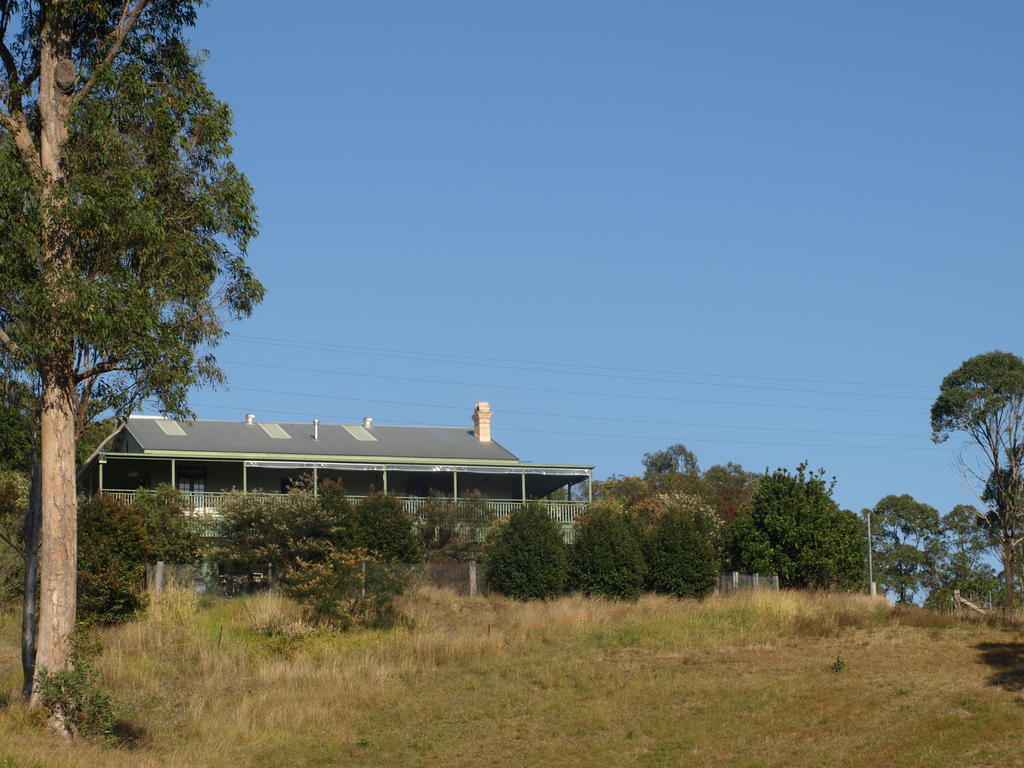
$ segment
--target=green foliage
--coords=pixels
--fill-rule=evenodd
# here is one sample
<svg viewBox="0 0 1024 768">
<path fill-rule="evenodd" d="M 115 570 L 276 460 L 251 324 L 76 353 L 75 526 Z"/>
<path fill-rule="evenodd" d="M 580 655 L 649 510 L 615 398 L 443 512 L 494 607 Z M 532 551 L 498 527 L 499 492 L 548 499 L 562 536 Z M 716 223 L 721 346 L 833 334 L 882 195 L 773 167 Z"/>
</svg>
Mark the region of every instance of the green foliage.
<svg viewBox="0 0 1024 768">
<path fill-rule="evenodd" d="M 644 507 L 655 508 L 663 506 L 663 496 L 672 494 L 696 497 L 712 507 L 727 528 L 740 511 L 748 509 L 760 475 L 745 471 L 740 465 L 730 462 L 724 465 L 715 465 L 701 473 L 696 456 L 684 446 L 677 444 L 660 451 L 644 455 L 645 473 L 643 477 L 615 476 L 597 484 L 596 497 L 623 503 L 629 509 Z"/>
<path fill-rule="evenodd" d="M 489 533 L 485 554 L 489 584 L 495 591 L 519 599 L 542 599 L 554 596 L 562 589 L 567 573 L 567 555 L 561 529 L 540 504 L 531 502 L 512 512 L 507 519 L 495 523 Z"/>
<path fill-rule="evenodd" d="M 841 653 L 838 653 L 836 659 L 827 669 L 831 672 L 837 674 L 843 671 L 845 667 L 845 661 Z"/>
<path fill-rule="evenodd" d="M 420 540 L 420 545 L 429 558 L 450 558 L 459 559 L 468 558 L 477 554 L 488 527 L 495 519 L 494 513 L 488 508 L 482 495 L 477 492 L 457 500 L 433 495 L 418 511 L 416 525 Z"/>
<path fill-rule="evenodd" d="M 713 543 L 716 521 L 713 515 L 681 505 L 674 505 L 667 508 L 653 523 L 643 539 L 643 549 L 647 575 L 647 585 L 652 590 L 681 597 L 704 597 L 716 587 L 720 571 L 720 557 Z"/>
<path fill-rule="evenodd" d="M 185 514 L 189 506 L 180 493 L 167 485 L 156 490 L 139 493 L 135 505 L 126 505 L 105 494 L 80 499 L 78 506 L 78 620 L 85 623 L 110 624 L 125 621 L 145 606 L 144 586 L 146 565 L 160 560 L 173 563 L 192 562 L 199 552 L 200 538 L 192 519 Z"/>
<path fill-rule="evenodd" d="M 116 427 L 116 419 L 89 420 L 84 425 L 78 439 L 76 447 L 76 466 L 80 467 L 87 461 L 98 446 L 109 437 Z"/>
<path fill-rule="evenodd" d="M 579 590 L 590 595 L 600 595 L 617 599 L 634 600 L 639 597 L 643 583 L 645 568 L 636 530 L 614 506 L 606 503 L 596 503 L 577 522 L 573 543 L 570 551 L 567 583 L 568 589 Z"/>
<path fill-rule="evenodd" d="M 23 382 L 4 379 L 0 379 L 0 471 L 18 471 L 26 474 L 30 473 L 33 456 L 32 429 L 33 431 L 34 401 L 30 390 Z"/>
<path fill-rule="evenodd" d="M 355 525 L 353 545 L 366 551 L 382 562 L 415 563 L 423 558 L 415 528 L 416 522 L 397 497 L 382 493 L 373 493 L 359 501 L 355 507 Z"/>
<path fill-rule="evenodd" d="M 964 597 L 973 601 L 1002 600 L 1003 587 L 996 572 L 984 559 L 987 553 L 998 548 L 998 541 L 992 534 L 985 521 L 986 513 L 968 505 L 958 505 L 941 518 L 941 536 L 938 562 L 935 569 L 935 578 L 928 583 L 929 591 L 925 606 L 946 609 L 950 606 L 954 590 L 959 590 Z"/>
<path fill-rule="evenodd" d="M 330 546 L 320 562 L 307 562 L 300 559 L 287 570 L 283 588 L 284 594 L 302 604 L 308 618 L 315 622 L 344 629 L 356 626 L 381 626 L 391 624 L 395 618 L 394 599 L 402 593 L 413 573 L 408 565 L 395 562 L 382 562 L 363 549 L 340 551 Z"/>
<path fill-rule="evenodd" d="M 272 563 L 282 592 L 300 602 L 311 618 L 319 622 L 343 627 L 383 623 L 389 619 L 394 598 L 403 591 L 411 574 L 409 564 L 417 562 L 421 556 L 413 521 L 398 498 L 376 493 L 352 506 L 340 483 L 323 482 L 315 496 L 307 483 L 301 483 L 274 500 L 245 494 L 231 495 L 221 509 L 221 536 L 224 543 L 215 556 L 230 567 Z"/>
<path fill-rule="evenodd" d="M 24 568 L 24 554 L 23 523 L 28 502 L 29 479 L 21 472 L 0 470 L 0 607 L 6 604 L 22 593 Z"/>
<path fill-rule="evenodd" d="M 169 485 L 161 485 L 153 490 L 140 490 L 135 497 L 134 506 L 142 516 L 147 537 L 148 558 L 150 562 L 162 561 L 166 563 L 190 563 L 196 560 L 202 548 L 203 541 L 198 522 L 190 513 L 192 505 L 181 492 Z"/>
<path fill-rule="evenodd" d="M 347 549 L 353 538 L 354 519 L 351 507 L 343 493 L 330 491 L 330 498 L 321 503 L 306 485 L 300 484 L 279 497 L 269 498 L 239 493 L 230 495 L 220 507 L 219 535 L 224 544 L 215 553 L 216 558 L 230 565 L 246 566 L 273 563 L 278 573 L 299 561 L 320 562 L 332 546 L 342 550 Z"/>
<path fill-rule="evenodd" d="M 94 397 L 121 413 L 142 397 L 156 398 L 169 413 L 188 414 L 187 395 L 191 385 L 223 378 L 212 357 L 196 351 L 215 344 L 224 335 L 221 316 L 246 317 L 264 293 L 245 261 L 246 246 L 258 230 L 251 186 L 230 160 L 231 112 L 209 89 L 201 76 L 202 58 L 190 52 L 183 33 L 195 20 L 197 0 L 167 0 L 150 4 L 126 36 L 119 56 L 110 64 L 99 64 L 121 21 L 121 4 L 75 0 L 66 3 L 7 3 L 3 36 L 13 36 L 15 80 L 30 84 L 0 103 L 0 284 L 0 324 L 15 343 L 6 350 L 14 367 L 35 375 L 66 361 L 71 382 L 83 375 L 79 405 Z M 67 117 L 49 112 L 37 86 L 41 17 L 46 17 L 55 39 L 65 32 L 77 76 Z M 42 115 L 64 123 L 50 126 L 51 137 L 66 129 L 67 140 L 55 148 L 62 173 L 58 181 L 39 171 Z M 22 141 L 12 138 L 20 128 Z"/>
<path fill-rule="evenodd" d="M 644 478 L 649 480 L 659 476 L 675 474 L 682 474 L 695 477 L 700 475 L 699 466 L 696 455 L 682 444 L 675 444 L 663 450 L 645 454 L 642 461 L 645 468 Z"/>
<path fill-rule="evenodd" d="M 1024 531 L 1024 360 L 1011 353 L 995 351 L 971 357 L 943 379 L 939 394 L 931 408 L 932 440 L 939 443 L 960 432 L 978 450 L 971 458 L 961 455 L 960 469 L 965 478 L 973 484 L 988 507 L 985 522 L 1000 545 L 1005 581 L 1004 606 L 1008 611 L 1014 604 L 1016 559 L 1019 543 Z"/>
<path fill-rule="evenodd" d="M 778 575 L 782 588 L 853 589 L 863 581 L 866 546 L 865 533 L 858 517 L 852 512 L 839 509 L 831 496 L 834 481 L 826 482 L 823 470 L 808 473 L 804 463 L 798 466 L 795 474 L 779 469 L 762 477 L 753 498 L 752 508 L 736 517 L 731 530 L 731 550 L 734 569 Z"/>
<path fill-rule="evenodd" d="M 74 735 L 96 740 L 112 746 L 116 741 L 117 708 L 111 695 L 97 685 L 99 674 L 87 657 L 76 652 L 72 657 L 72 666 L 68 669 L 51 672 L 42 667 L 39 671 L 38 680 L 41 705 L 50 718 L 63 724 Z"/>
<path fill-rule="evenodd" d="M 907 494 L 886 496 L 875 505 L 873 512 L 873 540 L 880 579 L 883 585 L 897 594 L 899 603 L 911 602 L 915 594 L 926 586 L 927 581 L 933 580 L 941 554 L 941 527 L 938 511 L 929 505 L 917 501 Z"/>
<path fill-rule="evenodd" d="M 99 495 L 93 498 L 80 500 L 78 508 L 79 521 L 78 552 L 78 620 L 85 623 L 110 624 L 126 620 L 145 606 L 145 597 L 142 591 L 145 579 L 145 567 L 149 559 L 148 539 L 142 514 L 133 507 L 121 503 L 108 495 Z"/>
</svg>

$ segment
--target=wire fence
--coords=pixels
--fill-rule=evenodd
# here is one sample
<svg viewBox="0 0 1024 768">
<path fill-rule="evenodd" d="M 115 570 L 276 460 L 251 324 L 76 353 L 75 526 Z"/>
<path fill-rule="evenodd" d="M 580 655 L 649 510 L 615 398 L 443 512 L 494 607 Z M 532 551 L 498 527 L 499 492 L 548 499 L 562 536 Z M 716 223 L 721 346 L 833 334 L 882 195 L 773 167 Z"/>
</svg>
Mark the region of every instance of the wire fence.
<svg viewBox="0 0 1024 768">
<path fill-rule="evenodd" d="M 233 572 L 219 572 L 210 565 L 159 563 L 146 566 L 146 590 L 152 592 L 160 592 L 172 588 L 188 588 L 200 593 L 230 597 L 257 593 L 274 589 L 276 577 L 275 567 L 270 563 L 257 565 L 247 570 L 237 570 Z M 486 568 L 473 559 L 461 560 L 452 559 L 410 564 L 381 563 L 367 559 L 360 563 L 359 572 L 354 580 L 354 589 L 361 591 L 362 596 L 372 595 L 377 585 L 382 583 L 385 570 L 390 575 L 399 574 L 405 583 L 424 583 L 452 590 L 466 596 L 486 595 L 490 592 Z"/>
<path fill-rule="evenodd" d="M 779 580 L 777 575 L 766 575 L 755 573 L 743 573 L 734 571 L 720 574 L 718 593 L 723 594 L 734 591 L 764 589 L 779 591 Z"/>
</svg>

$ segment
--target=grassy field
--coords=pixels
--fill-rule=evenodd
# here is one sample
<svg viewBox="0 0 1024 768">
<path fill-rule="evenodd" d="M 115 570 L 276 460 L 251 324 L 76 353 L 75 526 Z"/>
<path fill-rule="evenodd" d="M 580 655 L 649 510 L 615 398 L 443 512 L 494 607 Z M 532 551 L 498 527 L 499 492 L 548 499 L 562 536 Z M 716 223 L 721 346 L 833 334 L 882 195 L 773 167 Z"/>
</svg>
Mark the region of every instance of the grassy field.
<svg viewBox="0 0 1024 768">
<path fill-rule="evenodd" d="M 33 716 L 18 704 L 17 621 L 8 616 L 0 631 L 0 766 L 202 766 L 738 766 L 1024 766 L 1024 640 L 1018 633 L 914 611 L 895 611 L 863 597 L 747 592 L 698 603 L 649 596 L 631 605 L 572 597 L 526 605 L 498 598 L 463 598 L 425 587 L 404 599 L 407 627 L 384 632 L 320 633 L 303 626 L 293 606 L 273 598 L 203 601 L 187 593 L 168 593 L 138 622 L 103 632 L 102 681 L 123 705 L 141 736 L 136 746 L 111 749 L 79 742 L 69 745 L 41 730 Z"/>
</svg>

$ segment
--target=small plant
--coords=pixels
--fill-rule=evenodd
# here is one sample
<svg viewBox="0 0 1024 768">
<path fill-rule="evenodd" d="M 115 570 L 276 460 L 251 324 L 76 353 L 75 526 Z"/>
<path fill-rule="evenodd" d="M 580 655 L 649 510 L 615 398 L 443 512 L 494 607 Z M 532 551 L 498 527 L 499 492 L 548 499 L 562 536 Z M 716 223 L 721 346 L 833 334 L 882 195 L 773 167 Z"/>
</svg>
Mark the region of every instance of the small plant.
<svg viewBox="0 0 1024 768">
<path fill-rule="evenodd" d="M 841 653 L 838 653 L 836 658 L 834 662 L 828 667 L 829 671 L 837 674 L 843 671 L 845 667 L 845 661 Z"/>
<path fill-rule="evenodd" d="M 39 684 L 42 705 L 51 723 L 75 737 L 79 736 L 100 741 L 109 745 L 116 743 L 115 728 L 117 721 L 117 708 L 111 695 L 97 685 L 98 673 L 86 656 L 76 652 L 72 657 L 72 665 L 70 669 L 51 672 L 45 669 L 40 669 Z"/>
</svg>

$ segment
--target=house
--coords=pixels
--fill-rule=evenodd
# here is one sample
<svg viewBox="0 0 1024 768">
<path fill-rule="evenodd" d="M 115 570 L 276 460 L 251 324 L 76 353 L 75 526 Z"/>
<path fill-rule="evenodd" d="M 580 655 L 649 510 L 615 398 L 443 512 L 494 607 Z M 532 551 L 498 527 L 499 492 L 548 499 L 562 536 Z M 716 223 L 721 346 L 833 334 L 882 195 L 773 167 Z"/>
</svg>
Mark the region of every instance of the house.
<svg viewBox="0 0 1024 768">
<path fill-rule="evenodd" d="M 379 490 L 400 497 L 413 515 L 430 498 L 439 494 L 454 499 L 477 497 L 500 517 L 530 499 L 542 500 L 556 521 L 569 527 L 589 502 L 593 466 L 525 463 L 491 438 L 491 410 L 487 402 L 478 402 L 473 413 L 473 427 L 375 426 L 368 417 L 361 425 L 265 422 L 250 414 L 237 422 L 200 420 L 189 422 L 135 415 L 81 471 L 81 488 L 87 493 L 105 492 L 130 503 L 138 490 L 170 483 L 189 497 L 197 514 L 215 514 L 222 499 L 231 491 L 268 495 L 283 493 L 302 476 L 312 476 L 314 489 L 323 480 L 341 481 L 350 497 L 358 498 Z M 588 501 L 571 501 L 572 493 L 555 493 L 581 487 L 584 483 Z"/>
</svg>

